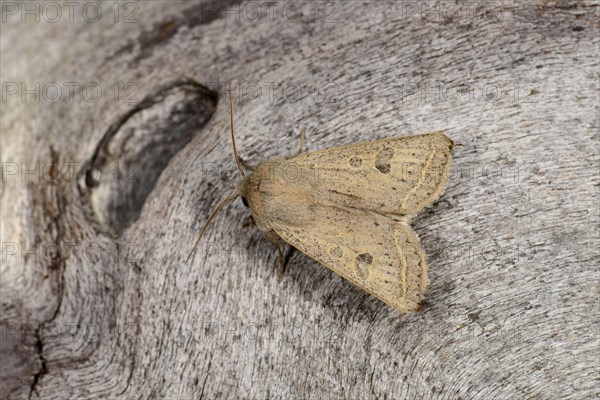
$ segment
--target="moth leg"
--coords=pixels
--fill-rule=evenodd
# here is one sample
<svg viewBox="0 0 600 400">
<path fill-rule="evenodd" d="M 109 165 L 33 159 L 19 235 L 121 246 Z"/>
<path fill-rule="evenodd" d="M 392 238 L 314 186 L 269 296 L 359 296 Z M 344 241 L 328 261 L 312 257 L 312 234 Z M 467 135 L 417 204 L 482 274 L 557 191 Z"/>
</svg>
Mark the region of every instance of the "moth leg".
<svg viewBox="0 0 600 400">
<path fill-rule="evenodd" d="M 285 266 L 288 263 L 291 257 L 296 249 L 293 247 L 291 245 L 285 257 L 284 264 Z"/>
<path fill-rule="evenodd" d="M 281 246 L 276 236 L 272 233 L 267 233 L 266 236 L 275 246 L 278 254 L 278 258 L 275 262 L 274 267 L 274 269 L 277 269 L 277 263 L 279 263 L 279 267 L 278 278 L 281 282 L 285 269 L 285 261 L 281 247 Z"/>
<path fill-rule="evenodd" d="M 296 154 L 296 156 L 301 154 L 304 150 L 305 138 L 305 132 L 306 128 L 303 128 L 300 134 L 300 145 L 298 150 Z"/>
<path fill-rule="evenodd" d="M 242 166 L 247 169 L 251 171 L 254 171 L 256 167 L 251 165 L 246 161 L 240 157 L 239 160 Z"/>
</svg>

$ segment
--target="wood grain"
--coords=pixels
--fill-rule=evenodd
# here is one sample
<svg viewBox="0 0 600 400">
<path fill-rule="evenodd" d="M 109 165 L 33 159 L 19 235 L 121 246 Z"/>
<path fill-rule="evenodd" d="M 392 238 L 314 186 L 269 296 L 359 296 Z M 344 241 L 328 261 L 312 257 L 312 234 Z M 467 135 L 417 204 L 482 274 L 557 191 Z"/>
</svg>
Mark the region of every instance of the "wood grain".
<svg viewBox="0 0 600 400">
<path fill-rule="evenodd" d="M 41 18 L 20 14 L 21 3 L 2 3 L 1 56 L 2 241 L 1 290 L 1 398 L 6 399 L 250 398 L 524 399 L 589 399 L 599 396 L 599 237 L 598 4 L 592 1 L 542 1 L 483 4 L 431 2 L 358 2 L 312 3 L 277 3 L 261 21 L 253 21 L 258 2 L 212 2 L 122 2 L 117 18 L 107 2 L 98 21 L 82 17 L 83 5 L 76 6 L 72 22 L 66 8 L 57 22 L 47 22 L 55 15 L 40 5 Z M 236 189 L 237 173 L 230 152 L 225 84 L 233 80 L 239 153 L 251 164 L 295 152 L 300 129 L 307 128 L 307 151 L 388 137 L 443 130 L 456 144 L 451 181 L 442 199 L 412 221 L 428 257 L 430 283 L 422 313 L 401 315 L 298 252 L 289 255 L 286 276 L 280 283 L 273 268 L 276 252 L 249 221 L 247 210 L 238 202 L 229 206 L 215 221 L 192 266 L 183 262 L 204 219 L 219 200 Z M 155 183 L 133 174 L 145 195 L 132 201 L 132 190 L 110 191 L 112 221 L 118 221 L 118 210 L 127 210 L 125 229 L 109 237 L 94 225 L 81 190 L 86 169 L 110 128 L 148 97 L 181 80 L 193 81 L 215 92 L 219 99 L 209 120 L 186 130 L 175 103 L 154 106 L 151 113 L 139 112 L 120 138 L 140 138 L 111 150 L 112 160 L 157 160 L 145 168 L 163 168 Z M 168 137 L 170 126 L 183 135 Z M 143 204 L 138 214 L 130 207 Z"/>
</svg>

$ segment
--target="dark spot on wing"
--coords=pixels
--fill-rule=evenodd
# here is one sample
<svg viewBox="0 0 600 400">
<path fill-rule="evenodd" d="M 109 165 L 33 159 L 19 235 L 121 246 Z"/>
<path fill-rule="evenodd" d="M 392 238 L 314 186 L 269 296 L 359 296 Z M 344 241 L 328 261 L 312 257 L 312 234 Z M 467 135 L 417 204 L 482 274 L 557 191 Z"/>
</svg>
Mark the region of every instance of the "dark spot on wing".
<svg viewBox="0 0 600 400">
<path fill-rule="evenodd" d="M 356 271 L 359 276 L 363 279 L 367 277 L 369 272 L 369 268 L 373 262 L 373 258 L 370 254 L 366 253 L 362 253 L 356 256 L 354 266 Z"/>
<path fill-rule="evenodd" d="M 362 164 L 362 160 L 361 158 L 357 156 L 353 156 L 350 160 L 350 165 L 353 167 L 357 168 L 361 166 Z"/>
<path fill-rule="evenodd" d="M 391 169 L 391 160 L 394 154 L 394 150 L 390 148 L 383 148 L 377 155 L 375 162 L 375 166 L 378 171 L 384 174 L 390 173 Z"/>
</svg>

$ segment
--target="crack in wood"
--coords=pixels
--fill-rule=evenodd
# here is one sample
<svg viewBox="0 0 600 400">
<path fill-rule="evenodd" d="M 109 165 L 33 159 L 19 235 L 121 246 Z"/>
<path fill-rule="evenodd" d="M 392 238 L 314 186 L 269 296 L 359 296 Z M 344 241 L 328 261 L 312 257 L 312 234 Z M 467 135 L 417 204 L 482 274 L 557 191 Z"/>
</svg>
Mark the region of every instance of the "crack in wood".
<svg viewBox="0 0 600 400">
<path fill-rule="evenodd" d="M 51 317 L 37 324 L 35 331 L 36 342 L 34 347 L 40 361 L 40 370 L 34 373 L 32 382 L 30 387 L 29 400 L 35 392 L 39 397 L 38 386 L 40 380 L 49 372 L 48 361 L 44 355 L 44 348 L 42 332 L 45 326 L 53 322 L 57 317 L 63 302 L 64 290 L 64 272 L 66 265 L 65 258 L 61 250 L 60 243 L 65 234 L 65 230 L 61 221 L 61 217 L 64 212 L 65 206 L 65 201 L 62 191 L 62 186 L 54 186 L 52 184 L 43 186 L 37 194 L 42 194 L 43 210 L 49 218 L 47 232 L 55 233 L 53 240 L 56 245 L 56 253 L 52 258 L 47 270 L 56 275 L 57 292 L 56 296 L 57 302 Z M 50 144 L 51 165 L 59 165 L 59 155 Z M 48 191 L 54 191 L 54 202 L 48 201 L 47 194 Z M 53 204 L 57 207 L 54 209 Z"/>
</svg>

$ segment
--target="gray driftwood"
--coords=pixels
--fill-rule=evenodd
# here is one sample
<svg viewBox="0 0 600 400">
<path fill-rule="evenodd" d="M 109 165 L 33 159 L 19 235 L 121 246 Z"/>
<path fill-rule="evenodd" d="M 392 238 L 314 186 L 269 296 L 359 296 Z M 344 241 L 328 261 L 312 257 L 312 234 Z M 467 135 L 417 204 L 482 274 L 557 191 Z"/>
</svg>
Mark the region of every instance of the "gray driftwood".
<svg viewBox="0 0 600 400">
<path fill-rule="evenodd" d="M 30 10 L 39 7 L 39 23 L 16 3 L 2 2 L 2 226 L 2 328 L 1 395 L 2 399 L 267 398 L 506 399 L 594 398 L 598 396 L 599 350 L 598 45 L 598 6 L 594 1 L 554 1 L 474 3 L 392 2 L 280 3 L 198 2 L 124 2 L 116 15 L 113 1 L 102 5 L 103 16 L 94 23 L 95 9 L 74 5 L 72 22 L 65 4 L 60 19 L 45 3 L 29 2 Z M 307 128 L 307 151 L 380 138 L 442 130 L 458 143 L 450 185 L 440 201 L 418 216 L 413 224 L 429 257 L 430 285 L 422 313 L 401 315 L 298 252 L 288 253 L 287 271 L 281 282 L 273 269 L 276 253 L 250 221 L 247 209 L 238 201 L 219 214 L 190 265 L 183 262 L 203 222 L 219 200 L 234 190 L 238 175 L 231 155 L 225 87 L 232 81 L 239 151 L 250 164 L 296 151 L 300 129 Z"/>
</svg>

